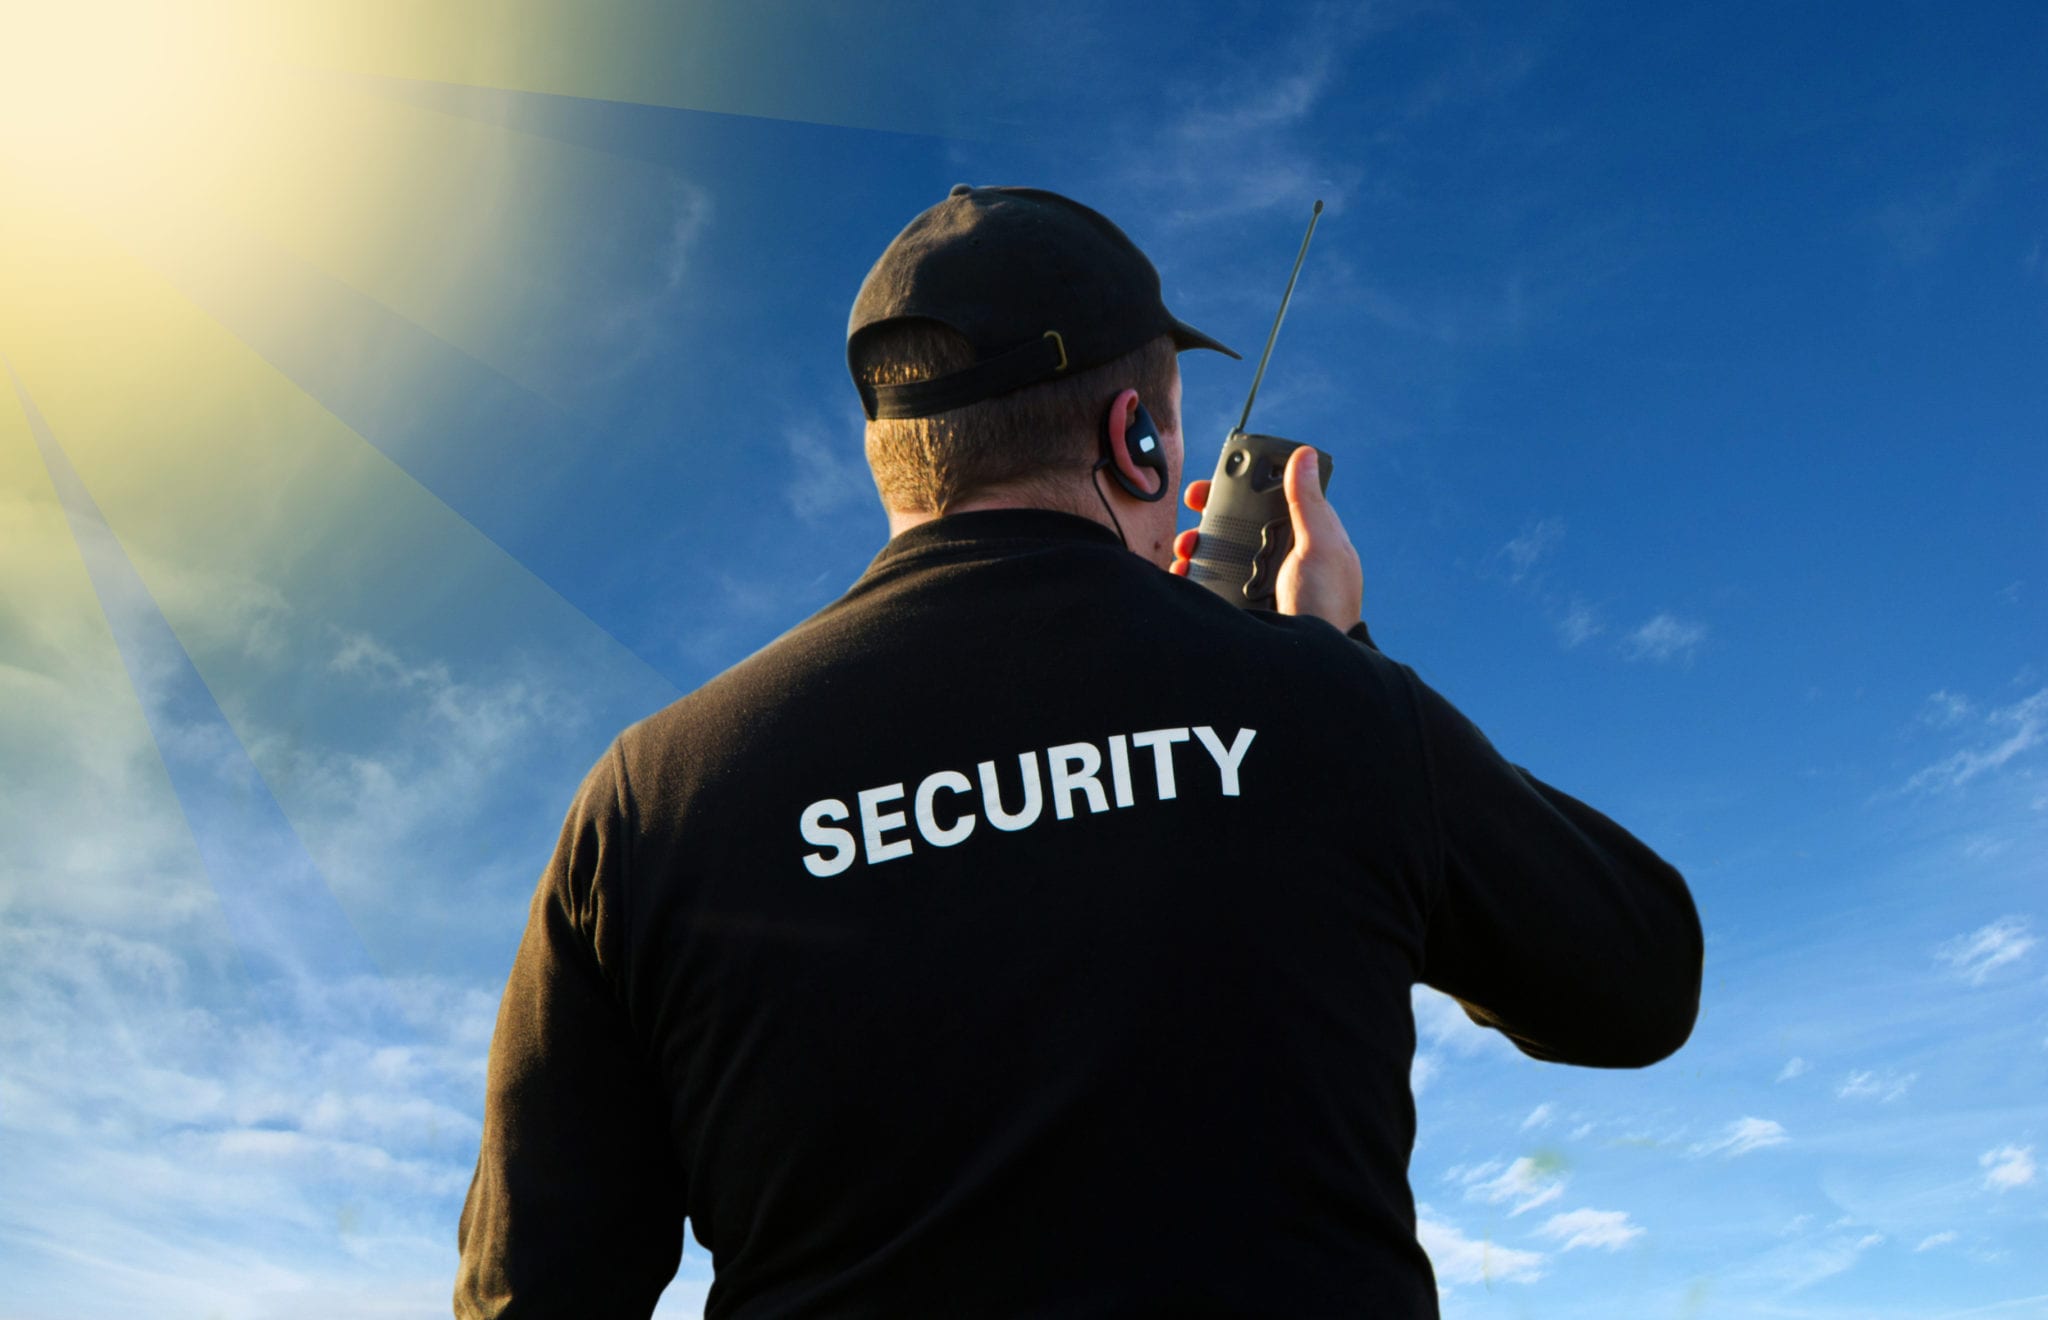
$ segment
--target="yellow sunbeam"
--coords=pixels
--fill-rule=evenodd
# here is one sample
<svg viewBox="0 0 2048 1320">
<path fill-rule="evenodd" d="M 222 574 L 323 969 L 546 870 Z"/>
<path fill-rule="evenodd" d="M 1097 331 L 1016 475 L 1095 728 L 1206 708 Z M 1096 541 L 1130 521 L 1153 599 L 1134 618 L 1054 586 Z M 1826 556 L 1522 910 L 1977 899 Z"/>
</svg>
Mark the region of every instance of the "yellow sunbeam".
<svg viewBox="0 0 2048 1320">
<path fill-rule="evenodd" d="M 862 37 L 875 37 L 888 18 L 882 7 L 800 6 L 793 14 L 737 0 L 613 0 L 600 23 L 579 0 L 447 0 L 429 7 L 397 0 L 309 5 L 288 31 L 277 34 L 277 57 L 337 71 L 898 132 L 945 135 L 961 130 L 929 94 L 936 81 L 896 80 L 882 87 L 852 45 Z"/>
<path fill-rule="evenodd" d="M 590 352 L 575 323 L 634 293 L 584 288 L 587 267 L 616 259 L 611 234 L 557 221 L 557 207 L 596 197 L 643 212 L 678 203 L 659 194 L 688 188 L 666 170 L 386 99 L 354 84 L 265 61 L 260 29 L 216 42 L 182 26 L 166 30 L 158 6 L 141 6 L 152 22 L 109 23 L 119 37 L 92 43 L 79 15 L 105 5 L 53 7 L 0 57 L 0 187 L 63 204 L 144 254 L 230 251 L 249 234 L 355 290 L 532 390 L 558 399 L 563 339 Z M 659 288 L 664 276 L 659 253 L 647 259 L 644 284 Z M 0 233 L 0 242 L 20 245 L 25 237 Z"/>
<path fill-rule="evenodd" d="M 0 718 L 28 717 L 66 690 L 81 672 L 119 672 L 112 637 L 98 611 L 94 592 L 4 366 L 0 366 L 0 685 Z"/>
<path fill-rule="evenodd" d="M 140 225 L 119 225 L 139 247 L 161 242 L 202 245 L 223 243 L 220 221 L 260 236 L 538 393 L 549 394 L 558 336 L 605 294 L 586 285 L 590 260 L 607 255 L 617 236 L 599 226 L 561 224 L 557 212 L 576 199 L 602 198 L 644 210 L 662 206 L 661 190 L 678 186 L 666 170 L 329 85 L 300 90 L 292 141 L 263 144 L 244 167 L 261 187 L 224 187 L 161 206 Z M 645 281 L 658 286 L 663 274 L 652 257 Z"/>
<path fill-rule="evenodd" d="M 175 172 L 205 174 L 263 125 L 237 113 L 238 83 L 245 81 L 251 55 L 246 32 L 191 22 L 175 5 L 92 0 L 80 3 L 11 6 L 0 43 L 0 160 L 10 161 L 24 173 L 65 189 L 132 198 Z"/>
<path fill-rule="evenodd" d="M 0 154 L 41 179 L 116 200 L 133 199 L 160 185 L 217 179 L 303 129 L 299 99 L 318 84 L 311 71 L 437 82 L 908 132 L 945 132 L 937 112 L 914 109 L 916 87 L 877 88 L 856 59 L 830 40 L 834 24 L 859 35 L 859 15 L 819 14 L 794 27 L 742 5 L 628 0 L 594 23 L 587 7 L 564 0 L 451 0 L 426 6 L 401 0 L 182 0 L 68 0 L 12 7 L 0 46 Z M 800 68 L 789 61 L 799 50 L 811 53 Z"/>
<path fill-rule="evenodd" d="M 0 750 L 0 795 L 20 811 L 19 819 L 68 824 L 96 814 L 102 824 L 116 811 L 124 822 L 177 822 L 178 802 L 162 760 L 151 753 L 152 735 L 74 537 L 7 373 L 0 363 Z M 227 942 L 199 875 L 198 856 L 188 835 L 170 828 L 155 832 L 151 858 L 127 857 L 119 870 L 94 864 L 116 845 L 104 836 L 60 835 L 38 869 L 0 868 L 0 907 L 47 912 L 54 904 L 95 923 L 145 898 L 160 921 L 211 920 L 219 948 Z M 86 886 L 69 883 L 72 869 L 85 873 L 118 875 L 118 883 Z M 35 896 L 10 891 L 16 884 L 37 886 Z"/>
<path fill-rule="evenodd" d="M 668 685 L 538 579 L 114 243 L 83 229 L 61 206 L 34 206 L 18 192 L 0 195 L 0 342 L 194 664 L 253 753 L 277 730 L 319 724 L 327 697 L 317 678 L 351 636 L 364 635 L 402 655 L 491 657 L 576 654 L 615 685 L 645 690 L 649 708 L 670 696 Z M 65 607 L 59 593 L 77 594 L 74 573 L 60 585 L 25 582 L 9 602 L 32 617 Z M 289 818 L 306 818 L 299 785 L 273 780 L 270 786 Z M 57 525 L 44 518 L 26 531 L 43 544 Z"/>
</svg>

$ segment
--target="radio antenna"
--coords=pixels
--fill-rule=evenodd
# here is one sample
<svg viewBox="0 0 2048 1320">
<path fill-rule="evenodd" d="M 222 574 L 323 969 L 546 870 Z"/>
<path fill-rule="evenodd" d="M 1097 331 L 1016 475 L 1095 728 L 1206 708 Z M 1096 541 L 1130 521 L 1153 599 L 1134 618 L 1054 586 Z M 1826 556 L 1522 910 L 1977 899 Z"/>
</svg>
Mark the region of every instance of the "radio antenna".
<svg viewBox="0 0 2048 1320">
<path fill-rule="evenodd" d="M 1278 311 L 1253 380 L 1236 432 L 1243 432 L 1247 424 L 1257 392 L 1287 310 L 1295 284 L 1323 206 L 1322 200 L 1318 199 L 1314 204 L 1311 218 L 1291 273 Z"/>
</svg>

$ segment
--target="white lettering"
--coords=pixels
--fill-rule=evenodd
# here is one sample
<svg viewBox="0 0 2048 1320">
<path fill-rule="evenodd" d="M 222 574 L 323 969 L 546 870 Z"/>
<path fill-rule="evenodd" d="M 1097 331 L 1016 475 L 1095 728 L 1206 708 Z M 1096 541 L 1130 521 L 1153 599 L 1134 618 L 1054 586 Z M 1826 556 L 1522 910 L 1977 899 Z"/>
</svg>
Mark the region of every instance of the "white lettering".
<svg viewBox="0 0 2048 1320">
<path fill-rule="evenodd" d="M 947 847 L 960 843 L 972 833 L 977 819 L 970 813 L 963 813 L 951 827 L 941 828 L 933 812 L 933 798 L 941 789 L 957 794 L 971 791 L 972 785 L 965 775 L 955 771 L 945 770 L 928 775 L 920 784 L 915 797 L 915 818 L 922 837 L 934 846 Z"/>
<path fill-rule="evenodd" d="M 1119 808 L 1126 808 L 1134 805 L 1127 736 L 1119 734 L 1109 738 L 1111 768 L 1115 805 Z"/>
<path fill-rule="evenodd" d="M 1257 731 L 1240 727 L 1227 746 L 1212 725 L 1105 735 L 1104 740 L 1075 742 L 1017 754 L 1021 795 L 1015 811 L 1005 809 L 997 759 L 976 762 L 974 773 L 942 768 L 924 775 L 906 802 L 907 781 L 858 790 L 854 808 L 841 798 L 823 798 L 806 806 L 800 814 L 800 837 L 817 850 L 800 857 L 809 874 L 823 878 L 841 875 L 860 860 L 872 865 L 913 856 L 918 839 L 935 848 L 955 847 L 973 836 L 984 818 L 997 831 L 1016 832 L 1044 821 L 1049 796 L 1052 818 L 1065 822 L 1077 817 L 1076 794 L 1083 795 L 1090 815 L 1135 806 L 1137 796 L 1133 757 L 1150 748 L 1157 801 L 1172 801 L 1178 794 L 1175 746 L 1197 740 L 1218 768 L 1220 796 L 1240 797 L 1243 765 Z M 978 780 L 982 811 L 972 810 Z M 960 800 L 941 804 L 942 793 Z"/>
<path fill-rule="evenodd" d="M 854 836 L 848 831 L 823 824 L 827 820 L 847 820 L 850 814 L 847 805 L 840 799 L 827 799 L 809 804 L 802 813 L 801 832 L 804 841 L 822 848 L 835 849 L 831 856 L 814 852 L 805 855 L 802 860 L 811 874 L 822 878 L 840 874 L 852 864 L 856 853 Z"/>
<path fill-rule="evenodd" d="M 1137 747 L 1152 747 L 1159 801 L 1172 800 L 1176 795 L 1176 784 L 1172 756 L 1172 744 L 1189 741 L 1189 728 L 1182 727 L 1156 730 L 1131 735 L 1131 743 Z"/>
<path fill-rule="evenodd" d="M 1036 822 L 1042 811 L 1039 774 L 1034 752 L 1019 754 L 1019 762 L 1023 778 L 1024 796 L 1022 807 L 1015 815 L 1002 809 L 994 761 L 984 761 L 977 763 L 985 815 L 992 825 L 1004 831 L 1022 830 Z"/>
<path fill-rule="evenodd" d="M 1223 796 L 1239 796 L 1239 766 L 1255 735 L 1255 729 L 1241 728 L 1237 733 L 1230 748 L 1226 750 L 1212 728 L 1198 725 L 1194 730 L 1195 735 L 1216 762 L 1221 776 L 1221 791 Z"/>
<path fill-rule="evenodd" d="M 884 803 L 902 799 L 905 785 L 900 783 L 862 790 L 857 794 L 865 844 L 865 860 L 871 865 L 909 855 L 914 849 L 908 838 L 885 842 L 882 835 L 886 831 L 906 826 L 906 817 L 901 811 L 881 813 L 877 809 Z"/>
<path fill-rule="evenodd" d="M 1096 777 L 1101 765 L 1101 753 L 1092 743 L 1083 742 L 1056 746 L 1046 750 L 1056 817 L 1064 821 L 1074 816 L 1072 797 L 1074 790 L 1079 787 L 1086 795 L 1091 813 L 1102 813 L 1109 809 L 1105 793 Z"/>
</svg>

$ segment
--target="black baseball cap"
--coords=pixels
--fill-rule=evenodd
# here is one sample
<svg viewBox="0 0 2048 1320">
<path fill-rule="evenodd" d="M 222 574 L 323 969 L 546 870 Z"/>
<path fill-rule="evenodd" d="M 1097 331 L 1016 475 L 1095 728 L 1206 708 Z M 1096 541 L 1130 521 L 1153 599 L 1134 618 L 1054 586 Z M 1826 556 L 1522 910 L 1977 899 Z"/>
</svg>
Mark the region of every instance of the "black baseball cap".
<svg viewBox="0 0 2048 1320">
<path fill-rule="evenodd" d="M 916 217 L 887 247 L 863 281 L 848 323 L 849 369 L 865 331 L 910 318 L 934 321 L 964 336 L 976 353 L 974 365 L 927 381 L 870 388 L 855 377 L 869 419 L 926 417 L 1113 360 L 1162 335 L 1170 335 L 1178 350 L 1203 348 L 1240 355 L 1173 316 L 1164 305 L 1157 270 L 1125 233 L 1100 213 L 1059 194 L 1039 189 L 959 185 L 941 202 Z"/>
</svg>

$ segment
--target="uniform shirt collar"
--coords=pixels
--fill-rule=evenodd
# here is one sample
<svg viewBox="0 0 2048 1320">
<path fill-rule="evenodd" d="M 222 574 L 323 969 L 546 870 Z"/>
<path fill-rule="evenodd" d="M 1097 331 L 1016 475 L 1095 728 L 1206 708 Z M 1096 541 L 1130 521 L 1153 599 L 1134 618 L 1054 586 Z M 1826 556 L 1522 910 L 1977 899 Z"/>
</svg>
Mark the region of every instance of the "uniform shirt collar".
<svg viewBox="0 0 2048 1320">
<path fill-rule="evenodd" d="M 871 563 L 864 577 L 871 577 L 881 571 L 915 561 L 961 557 L 1004 547 L 1004 543 L 1040 545 L 1063 543 L 1105 545 L 1121 549 L 1121 541 L 1109 528 L 1079 515 L 1041 508 L 1009 508 L 958 513 L 937 518 L 909 529 L 890 540 Z"/>
</svg>

